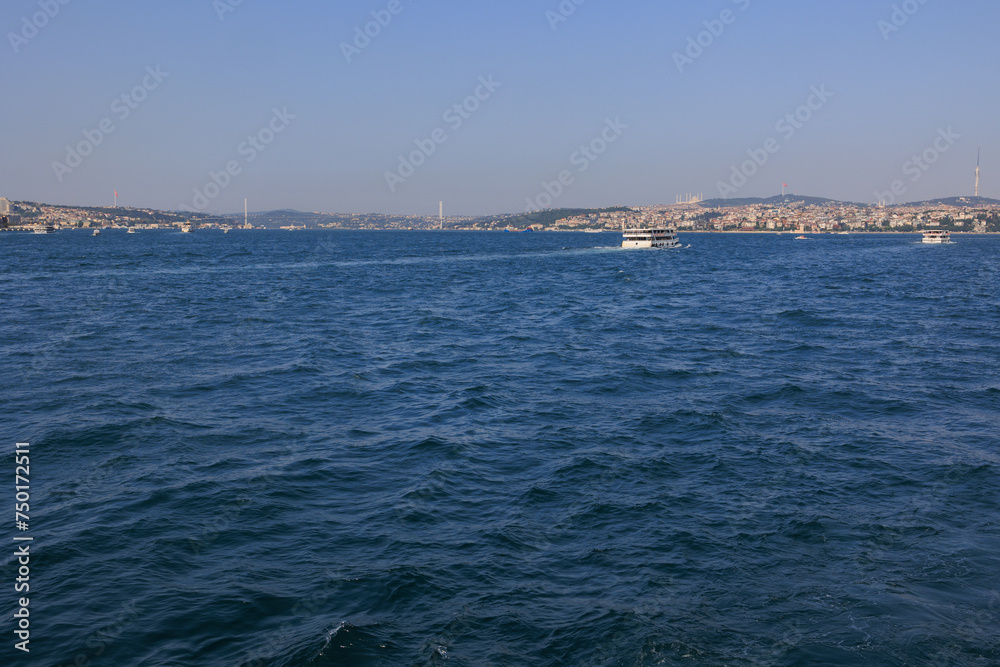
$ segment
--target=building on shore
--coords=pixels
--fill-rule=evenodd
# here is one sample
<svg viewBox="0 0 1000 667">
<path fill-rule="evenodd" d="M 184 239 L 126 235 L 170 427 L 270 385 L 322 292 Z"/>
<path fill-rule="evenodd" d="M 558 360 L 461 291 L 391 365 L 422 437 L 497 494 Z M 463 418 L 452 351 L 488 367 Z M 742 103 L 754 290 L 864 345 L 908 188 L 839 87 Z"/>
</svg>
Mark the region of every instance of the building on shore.
<svg viewBox="0 0 1000 667">
<path fill-rule="evenodd" d="M 20 216 L 13 213 L 13 208 L 10 202 L 7 198 L 0 198 L 0 229 L 9 229 L 9 228 L 20 224 Z"/>
</svg>

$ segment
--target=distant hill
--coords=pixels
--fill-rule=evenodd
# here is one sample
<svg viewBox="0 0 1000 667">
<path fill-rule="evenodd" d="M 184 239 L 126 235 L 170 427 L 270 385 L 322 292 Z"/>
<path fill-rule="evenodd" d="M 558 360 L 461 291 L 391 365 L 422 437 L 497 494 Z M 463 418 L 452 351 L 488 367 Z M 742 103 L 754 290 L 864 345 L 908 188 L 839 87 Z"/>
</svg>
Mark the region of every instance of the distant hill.
<svg viewBox="0 0 1000 667">
<path fill-rule="evenodd" d="M 163 211 L 142 208 L 54 205 L 25 201 L 12 201 L 13 213 L 20 218 L 20 225 L 31 224 L 45 213 L 42 208 L 62 211 L 55 219 L 61 224 L 86 226 L 99 222 L 103 224 L 146 224 L 174 226 L 188 220 L 198 225 L 242 226 L 244 216 L 242 212 L 222 216 L 190 211 Z M 373 213 L 338 213 L 304 212 L 291 209 L 281 209 L 270 211 L 249 213 L 249 222 L 255 227 L 276 229 L 280 227 L 368 230 L 425 230 L 438 229 L 440 222 L 437 216 L 406 215 Z M 481 216 L 452 216 L 445 218 L 443 228 L 448 229 L 492 230 L 558 227 L 561 220 L 604 213 L 628 212 L 636 209 L 621 206 L 608 208 L 570 208 L 541 210 L 528 213 L 512 213 Z M 775 208 L 800 205 L 874 207 L 873 203 L 859 204 L 824 198 L 790 194 L 763 198 L 756 197 L 706 200 L 697 204 L 704 211 L 700 217 L 721 216 L 719 212 L 712 213 L 710 209 L 723 209 L 754 205 Z M 1000 200 L 982 197 L 951 197 L 918 202 L 907 202 L 895 206 L 922 207 L 931 208 L 941 206 L 980 208 L 1000 207 Z"/>
<path fill-rule="evenodd" d="M 286 209 L 272 211 L 248 213 L 250 224 L 272 228 L 288 226 L 304 226 L 308 228 L 327 227 L 347 229 L 394 229 L 406 228 L 421 229 L 437 229 L 440 223 L 437 216 L 409 216 L 372 213 L 364 214 L 312 213 Z M 506 214 L 475 217 L 445 218 L 444 228 L 471 227 L 486 229 L 506 228 L 549 227 L 563 219 L 584 215 L 632 210 L 624 207 L 596 209 L 550 209 L 520 214 Z M 243 220 L 243 213 L 227 215 L 235 222 Z"/>
<path fill-rule="evenodd" d="M 614 207 L 612 208 L 590 209 L 549 209 L 516 215 L 496 216 L 490 216 L 474 219 L 476 223 L 502 222 L 506 226 L 516 228 L 522 228 L 541 226 L 546 227 L 551 226 L 560 220 L 579 216 L 605 213 L 629 211 L 633 209 L 625 207 Z"/>
<path fill-rule="evenodd" d="M 247 217 L 253 226 L 273 228 L 294 226 L 298 227 L 317 228 L 321 227 L 349 229 L 407 228 L 436 228 L 438 224 L 437 217 L 396 215 L 375 213 L 363 214 L 344 214 L 336 213 L 304 212 L 291 209 L 281 209 L 272 211 L 250 212 Z M 243 221 L 245 215 L 241 212 L 224 216 L 237 224 Z"/>
<path fill-rule="evenodd" d="M 974 208 L 1000 205 L 1000 200 L 982 197 L 973 197 L 952 197 L 916 202 L 912 202 L 898 205 L 905 206 L 943 206 L 966 207 Z"/>
<path fill-rule="evenodd" d="M 226 222 L 225 218 L 206 213 L 183 211 L 164 211 L 153 209 L 122 206 L 117 207 L 97 206 L 83 206 L 50 204 L 28 201 L 15 201 L 11 203 L 17 213 L 28 220 L 39 216 L 42 207 L 63 211 L 71 214 L 104 219 L 110 222 L 123 219 L 140 224 L 179 224 L 185 221 L 192 221 L 199 224 Z"/>
<path fill-rule="evenodd" d="M 755 197 L 741 198 L 712 199 L 699 202 L 699 206 L 706 208 L 729 208 L 756 205 L 779 207 L 797 204 L 823 206 L 874 206 L 873 203 L 859 203 L 836 200 L 826 198 L 797 195 L 777 195 L 767 198 L 759 198 Z M 902 202 L 894 206 L 933 206 L 984 207 L 1000 205 L 1000 200 L 981 197 L 950 197 L 918 202 Z"/>
<path fill-rule="evenodd" d="M 257 226 L 279 226 L 304 225 L 308 227 L 315 227 L 322 223 L 332 222 L 338 217 L 322 213 L 313 213 L 303 212 L 292 209 L 281 209 L 272 211 L 250 212 L 247 217 L 251 223 Z M 226 216 L 240 220 L 244 217 L 243 212 Z"/>
<path fill-rule="evenodd" d="M 699 202 L 699 205 L 705 208 L 728 208 L 754 205 L 777 206 L 785 206 L 794 204 L 815 205 L 819 206 L 828 205 L 857 205 L 851 202 L 845 202 L 824 198 L 790 194 L 788 195 L 777 195 L 767 198 L 752 197 L 741 198 L 710 199 Z"/>
</svg>

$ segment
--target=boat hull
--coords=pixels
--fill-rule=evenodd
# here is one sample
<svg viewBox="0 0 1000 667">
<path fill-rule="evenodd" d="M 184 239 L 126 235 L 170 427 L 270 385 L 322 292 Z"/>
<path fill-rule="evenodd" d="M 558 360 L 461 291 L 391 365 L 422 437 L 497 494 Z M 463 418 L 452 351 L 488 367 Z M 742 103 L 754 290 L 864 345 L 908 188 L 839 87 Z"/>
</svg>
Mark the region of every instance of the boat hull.
<svg viewBox="0 0 1000 667">
<path fill-rule="evenodd" d="M 922 242 L 928 244 L 945 244 L 951 242 L 949 232 L 933 231 L 928 232 L 924 232 Z"/>
<path fill-rule="evenodd" d="M 675 248 L 680 247 L 679 241 L 675 240 L 668 242 L 664 241 L 660 242 L 652 241 L 623 241 L 622 248 L 631 249 L 642 249 L 657 248 L 661 249 L 670 248 Z"/>
<path fill-rule="evenodd" d="M 644 228 L 640 229 L 623 230 L 622 248 L 629 249 L 664 249 L 677 248 L 681 245 L 674 229 L 666 228 Z"/>
</svg>

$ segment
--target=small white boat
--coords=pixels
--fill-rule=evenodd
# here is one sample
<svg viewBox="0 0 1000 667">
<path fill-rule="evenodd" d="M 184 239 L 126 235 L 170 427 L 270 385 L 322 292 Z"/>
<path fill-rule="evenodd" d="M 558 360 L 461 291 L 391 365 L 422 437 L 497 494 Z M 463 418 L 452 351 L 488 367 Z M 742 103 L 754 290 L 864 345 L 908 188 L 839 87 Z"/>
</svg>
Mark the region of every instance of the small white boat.
<svg viewBox="0 0 1000 667">
<path fill-rule="evenodd" d="M 627 229 L 623 228 L 623 235 L 622 248 L 660 248 L 664 249 L 681 247 L 675 229 L 668 227 L 658 227 Z"/>
<path fill-rule="evenodd" d="M 127 232 L 129 234 L 133 234 L 137 233 L 137 230 L 133 227 L 128 227 Z"/>
<path fill-rule="evenodd" d="M 55 228 L 51 225 L 46 225 L 40 224 L 33 227 L 33 234 L 50 234 L 55 233 Z"/>
<path fill-rule="evenodd" d="M 92 235 L 93 236 L 97 236 L 101 235 L 101 230 L 99 229 L 94 229 Z"/>
<path fill-rule="evenodd" d="M 795 237 L 795 240 L 809 240 L 809 237 L 802 235 Z"/>
<path fill-rule="evenodd" d="M 187 221 L 182 224 L 181 228 L 181 232 L 184 233 L 191 233 L 193 228 L 190 222 Z"/>
<path fill-rule="evenodd" d="M 928 229 L 923 232 L 922 243 L 928 243 L 939 244 L 950 243 L 950 232 L 945 230 L 933 229 Z"/>
</svg>

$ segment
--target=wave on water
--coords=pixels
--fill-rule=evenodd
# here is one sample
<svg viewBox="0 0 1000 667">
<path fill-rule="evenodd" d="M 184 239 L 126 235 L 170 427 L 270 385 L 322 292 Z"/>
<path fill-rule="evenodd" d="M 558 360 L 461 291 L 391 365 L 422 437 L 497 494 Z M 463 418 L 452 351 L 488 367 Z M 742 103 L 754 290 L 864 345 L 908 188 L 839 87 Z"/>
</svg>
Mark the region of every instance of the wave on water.
<svg viewBox="0 0 1000 667">
<path fill-rule="evenodd" d="M 596 665 L 999 664 L 1000 468 L 997 298 L 997 238 L 964 235 L 944 252 L 918 252 L 908 236 L 823 237 L 802 245 L 767 235 L 681 235 L 697 252 L 622 252 L 619 238 L 574 234 L 470 234 L 259 232 L 215 237 L 150 234 L 5 238 L 8 316 L 1 322 L 0 374 L 16 380 L 4 388 L 6 433 L 32 445 L 32 515 L 39 583 L 31 592 L 38 664 L 193 665 Z"/>
</svg>

